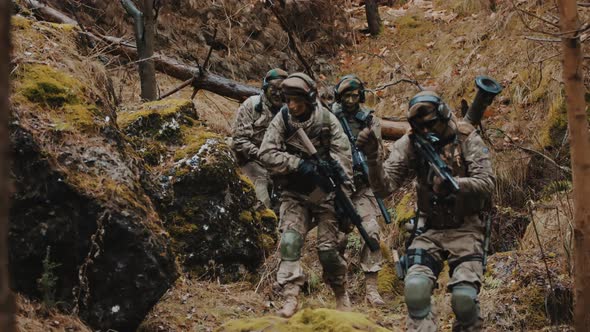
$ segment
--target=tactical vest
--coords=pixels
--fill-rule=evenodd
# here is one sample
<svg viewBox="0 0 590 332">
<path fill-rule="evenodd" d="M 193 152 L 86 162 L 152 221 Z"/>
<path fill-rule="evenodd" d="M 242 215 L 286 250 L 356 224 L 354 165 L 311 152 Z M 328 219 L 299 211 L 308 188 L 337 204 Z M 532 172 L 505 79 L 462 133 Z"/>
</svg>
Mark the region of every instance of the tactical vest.
<svg viewBox="0 0 590 332">
<path fill-rule="evenodd" d="M 306 195 L 308 195 L 316 188 L 317 184 L 309 177 L 303 176 L 297 172 L 294 172 L 280 177 L 276 180 L 284 189 Z M 315 146 L 321 159 L 326 160 L 331 159 L 330 153 L 331 141 L 331 127 L 330 114 L 327 110 L 320 108 L 322 115 L 322 122 L 319 136 L 320 146 Z M 280 111 L 285 125 L 285 142 L 294 134 L 296 130 L 289 122 L 289 116 L 288 109 L 285 105 Z M 286 151 L 290 154 L 295 155 L 303 159 L 307 159 L 311 156 L 294 146 L 286 143 Z"/>
<path fill-rule="evenodd" d="M 417 188 L 417 203 L 420 213 L 427 215 L 427 228 L 438 229 L 443 229 L 456 228 L 462 225 L 465 217 L 478 214 L 492 205 L 490 197 L 482 197 L 476 194 L 451 194 L 445 197 L 437 197 L 432 190 L 432 184 L 426 182 L 433 176 L 428 172 L 432 172 L 426 161 L 419 159 L 416 170 L 418 179 Z M 458 121 L 458 132 L 455 140 L 451 143 L 446 145 L 441 153 L 441 157 L 452 170 L 454 177 L 466 177 L 470 176 L 463 153 L 467 139 L 472 132 L 476 130 L 474 127 L 463 121 Z"/>
</svg>

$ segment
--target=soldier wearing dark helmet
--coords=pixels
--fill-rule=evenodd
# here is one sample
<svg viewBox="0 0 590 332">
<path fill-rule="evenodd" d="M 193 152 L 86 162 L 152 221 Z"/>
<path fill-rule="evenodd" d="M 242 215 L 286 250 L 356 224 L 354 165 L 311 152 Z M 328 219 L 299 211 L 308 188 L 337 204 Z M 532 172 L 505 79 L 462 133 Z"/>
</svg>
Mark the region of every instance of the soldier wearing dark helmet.
<svg viewBox="0 0 590 332">
<path fill-rule="evenodd" d="M 279 68 L 275 68 L 267 72 L 263 80 L 262 88 L 263 94 L 252 96 L 242 103 L 237 113 L 232 129 L 232 148 L 236 155 L 242 171 L 253 183 L 255 187 L 256 196 L 267 208 L 271 208 L 271 201 L 268 190 L 270 182 L 269 176 L 267 170 L 263 167 L 258 159 L 258 151 L 265 133 L 273 117 L 280 109 L 283 105 L 283 98 L 280 85 L 284 79 L 288 76 L 287 72 Z"/>
<path fill-rule="evenodd" d="M 406 253 L 408 271 L 405 280 L 405 300 L 408 310 L 407 327 L 409 331 L 436 331 L 436 321 L 431 306 L 431 295 L 444 262 L 448 261 L 451 277 L 446 289 L 451 293 L 451 305 L 456 318 L 452 331 L 481 331 L 482 323 L 477 296 L 482 284 L 483 261 L 484 224 L 479 215 L 489 202 L 494 188 L 494 177 L 488 149 L 474 127 L 464 120 L 458 120 L 435 92 L 422 92 L 410 99 L 408 117 L 412 130 L 394 143 L 386 160 L 381 157 L 382 148 L 377 138 L 368 128 L 359 133 L 357 144 L 365 151 L 368 160 L 371 186 L 376 194 L 382 196 L 393 192 L 409 179 L 416 177 L 418 216 L 414 238 Z M 415 142 L 421 138 L 427 140 L 441 158 L 451 168 L 453 181 L 443 179 L 435 174 L 418 151 Z"/>
<path fill-rule="evenodd" d="M 352 135 L 349 139 L 354 140 L 362 129 L 371 128 L 377 138 L 381 140 L 380 120 L 373 115 L 374 111 L 367 108 L 363 105 L 365 98 L 365 90 L 363 82 L 356 75 L 345 75 L 334 87 L 335 102 L 332 106 L 332 111 L 340 121 L 346 121 Z M 351 198 L 359 214 L 363 220 L 363 225 L 372 239 L 378 244 L 380 239 L 380 229 L 377 219 L 379 212 L 375 198 L 367 180 L 362 174 L 361 165 L 353 165 L 355 190 Z M 362 243 L 360 264 L 365 276 L 366 299 L 371 305 L 379 306 L 386 305 L 378 292 L 377 283 L 377 276 L 383 260 L 381 250 L 371 252 L 366 243 Z M 356 144 L 353 140 L 350 144 Z"/>
<path fill-rule="evenodd" d="M 281 87 L 287 104 L 272 121 L 264 137 L 259 153 L 259 158 L 278 181 L 282 181 L 282 190 L 280 212 L 280 225 L 281 237 L 280 250 L 281 260 L 277 274 L 277 282 L 281 286 L 285 302 L 278 314 L 284 317 L 291 317 L 298 310 L 298 295 L 305 280 L 305 276 L 300 262 L 301 254 L 306 234 L 317 225 L 317 250 L 325 282 L 329 284 L 335 294 L 337 310 L 350 310 L 350 302 L 346 289 L 346 262 L 338 249 L 340 232 L 334 204 L 334 192 L 327 192 L 321 189 L 323 182 L 328 181 L 318 170 L 317 165 L 301 146 L 301 140 L 294 134 L 297 129 L 302 129 L 308 137 L 322 159 L 337 163 L 341 168 L 345 178 L 349 179 L 348 184 L 352 189 L 351 149 L 350 145 L 335 116 L 318 101 L 316 84 L 310 77 L 302 73 L 293 73 L 282 82 Z"/>
</svg>

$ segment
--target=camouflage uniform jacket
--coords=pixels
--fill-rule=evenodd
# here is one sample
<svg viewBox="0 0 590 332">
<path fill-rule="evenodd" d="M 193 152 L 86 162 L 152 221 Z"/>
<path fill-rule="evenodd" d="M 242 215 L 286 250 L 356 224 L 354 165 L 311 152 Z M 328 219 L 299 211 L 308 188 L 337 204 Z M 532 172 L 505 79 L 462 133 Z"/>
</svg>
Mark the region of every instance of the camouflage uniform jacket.
<svg viewBox="0 0 590 332">
<path fill-rule="evenodd" d="M 232 149 L 236 154 L 240 163 L 244 163 L 250 160 L 257 160 L 258 151 L 266 131 L 274 115 L 271 110 L 271 105 L 265 95 L 261 94 L 250 97 L 242 103 L 237 112 L 235 120 L 232 127 Z"/>
<path fill-rule="evenodd" d="M 459 192 L 442 198 L 437 196 L 432 189 L 432 173 L 428 164 L 417 155 L 408 133 L 393 144 L 389 157 L 384 162 L 380 158 L 368 161 L 370 172 L 370 183 L 377 196 L 384 197 L 395 191 L 410 178 L 415 176 L 417 181 L 416 185 L 419 211 L 422 215 L 426 215 L 428 227 L 441 229 L 459 227 L 466 219 L 473 220 L 489 204 L 494 187 L 495 178 L 493 172 L 488 149 L 480 136 L 473 126 L 462 120 L 458 121 L 453 117 L 451 121 L 457 121 L 457 132 L 455 140 L 443 147 L 439 154 L 451 169 L 459 185 Z"/>
<path fill-rule="evenodd" d="M 300 146 L 299 140 L 294 137 L 287 137 L 287 129 L 283 117 L 280 112 L 272 121 L 265 135 L 259 151 L 259 159 L 272 175 L 285 175 L 295 173 L 301 160 L 309 157 Z M 329 128 L 330 143 L 329 150 L 330 157 L 338 162 L 343 169 L 348 178 L 352 180 L 352 165 L 350 144 L 347 138 L 343 132 L 338 119 L 318 103 L 309 120 L 302 122 L 298 122 L 289 115 L 288 120 L 292 129 L 302 128 L 318 151 L 323 151 L 321 135 L 322 128 Z"/>
</svg>

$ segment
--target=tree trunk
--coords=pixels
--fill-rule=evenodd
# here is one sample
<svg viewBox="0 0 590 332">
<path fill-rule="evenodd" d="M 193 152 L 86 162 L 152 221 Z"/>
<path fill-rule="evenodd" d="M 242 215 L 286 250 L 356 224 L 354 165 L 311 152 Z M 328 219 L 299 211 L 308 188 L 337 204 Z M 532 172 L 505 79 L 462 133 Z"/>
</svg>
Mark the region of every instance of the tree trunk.
<svg viewBox="0 0 590 332">
<path fill-rule="evenodd" d="M 157 90 L 155 74 L 155 65 L 153 60 L 154 50 L 154 37 L 155 29 L 153 7 L 153 0 L 143 0 L 143 12 L 139 11 L 132 0 L 121 0 L 121 3 L 129 15 L 133 17 L 134 23 L 134 30 L 138 56 L 138 65 L 141 87 L 141 99 L 151 101 L 157 99 Z"/>
<path fill-rule="evenodd" d="M 365 8 L 368 26 L 370 34 L 373 36 L 380 34 L 382 26 L 381 25 L 381 21 L 376 0 L 365 0 Z"/>
<path fill-rule="evenodd" d="M 565 83 L 565 87 L 571 151 L 571 160 L 573 173 L 574 227 L 574 323 L 576 331 L 587 331 L 590 325 L 590 316 L 587 311 L 590 306 L 590 139 L 588 121 L 588 116 L 586 112 L 585 93 L 582 70 L 582 53 L 579 35 L 579 23 L 576 0 L 558 0 L 562 35 L 563 58 L 563 79 Z"/>
<path fill-rule="evenodd" d="M 144 23 L 144 34 L 142 42 L 144 49 L 142 54 L 140 54 L 140 59 L 148 59 L 140 63 L 140 68 L 142 87 L 142 99 L 151 100 L 157 100 L 157 88 L 155 64 L 152 58 L 154 54 L 155 29 L 156 25 L 154 14 L 154 7 L 153 9 L 154 0 L 143 0 L 143 12 L 145 20 Z"/>
<path fill-rule="evenodd" d="M 11 0 L 0 0 L 0 331 L 12 332 L 16 330 L 15 323 L 15 299 L 10 289 L 8 263 L 8 245 L 7 241 L 8 235 L 9 184 L 9 140 L 7 124 L 9 115 L 9 83 L 10 43 L 10 24 L 11 4 Z"/>
</svg>

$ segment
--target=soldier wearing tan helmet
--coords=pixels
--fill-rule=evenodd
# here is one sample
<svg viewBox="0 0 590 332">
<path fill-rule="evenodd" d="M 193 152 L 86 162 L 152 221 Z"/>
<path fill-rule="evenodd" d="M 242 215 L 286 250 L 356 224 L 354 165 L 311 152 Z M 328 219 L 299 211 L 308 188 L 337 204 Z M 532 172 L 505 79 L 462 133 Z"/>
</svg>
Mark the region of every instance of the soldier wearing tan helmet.
<svg viewBox="0 0 590 332">
<path fill-rule="evenodd" d="M 280 248 L 281 260 L 277 274 L 277 282 L 281 286 L 285 302 L 278 314 L 284 317 L 291 317 L 298 310 L 298 296 L 305 279 L 300 260 L 305 237 L 313 227 L 317 225 L 317 249 L 320 262 L 323 268 L 323 278 L 331 287 L 336 297 L 337 310 L 350 310 L 350 303 L 346 289 L 346 262 L 338 250 L 339 236 L 339 226 L 334 206 L 334 192 L 327 193 L 319 189 L 323 181 L 328 181 L 318 171 L 317 166 L 301 147 L 301 143 L 294 133 L 299 127 L 305 132 L 323 160 L 333 160 L 339 164 L 348 178 L 352 178 L 350 145 L 334 115 L 326 109 L 318 102 L 316 84 L 310 77 L 302 73 L 293 73 L 281 85 L 287 104 L 272 121 L 264 137 L 259 153 L 259 157 L 269 171 L 283 181 L 280 212 L 280 223 L 281 239 Z"/>
<path fill-rule="evenodd" d="M 446 289 L 451 293 L 451 302 L 455 318 L 453 331 L 481 331 L 482 323 L 477 296 L 482 284 L 483 261 L 484 224 L 479 215 L 490 201 L 495 182 L 488 149 L 473 126 L 463 120 L 457 120 L 448 107 L 435 92 L 422 92 L 410 99 L 408 117 L 413 130 L 394 143 L 387 159 L 383 161 L 380 152 L 382 148 L 374 134 L 368 129 L 362 130 L 356 143 L 367 153 L 370 175 L 370 183 L 376 194 L 385 195 L 392 193 L 411 178 L 416 178 L 418 217 L 414 238 L 406 253 L 405 301 L 408 309 L 407 327 L 409 331 L 436 331 L 436 321 L 431 306 L 431 295 L 444 262 L 448 261 L 451 277 Z M 458 190 L 451 190 L 450 180 L 445 181 L 435 174 L 418 152 L 415 143 L 419 136 L 428 140 L 441 158 L 452 169 L 452 177 L 458 186 Z"/>
<path fill-rule="evenodd" d="M 287 72 L 279 68 L 275 68 L 267 72 L 264 78 L 262 86 L 263 93 L 259 95 L 251 96 L 239 107 L 232 129 L 232 148 L 236 155 L 242 171 L 254 184 L 257 198 L 268 208 L 272 207 L 268 189 L 271 182 L 267 170 L 263 167 L 258 159 L 258 151 L 265 133 L 273 117 L 280 109 L 283 105 L 283 99 L 280 85 L 284 79 L 288 76 Z"/>
<path fill-rule="evenodd" d="M 370 127 L 377 138 L 381 140 L 380 120 L 373 115 L 374 111 L 363 106 L 365 99 L 365 91 L 363 82 L 356 75 L 345 75 L 334 87 L 335 102 L 332 106 L 332 111 L 340 121 L 346 121 L 353 137 L 348 138 L 354 140 L 362 129 Z M 366 178 L 362 173 L 361 165 L 353 165 L 355 190 L 351 198 L 359 214 L 363 219 L 363 225 L 369 235 L 377 244 L 380 240 L 380 228 L 376 218 L 380 213 L 373 193 Z M 377 276 L 383 260 L 381 250 L 371 252 L 364 241 L 361 253 L 360 264 L 365 276 L 366 299 L 371 305 L 380 306 L 386 305 L 378 292 L 377 281 Z M 350 144 L 356 144 L 353 140 Z"/>
</svg>

